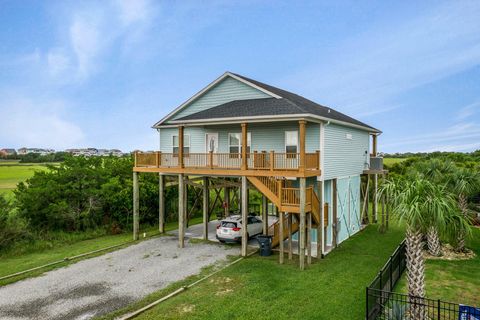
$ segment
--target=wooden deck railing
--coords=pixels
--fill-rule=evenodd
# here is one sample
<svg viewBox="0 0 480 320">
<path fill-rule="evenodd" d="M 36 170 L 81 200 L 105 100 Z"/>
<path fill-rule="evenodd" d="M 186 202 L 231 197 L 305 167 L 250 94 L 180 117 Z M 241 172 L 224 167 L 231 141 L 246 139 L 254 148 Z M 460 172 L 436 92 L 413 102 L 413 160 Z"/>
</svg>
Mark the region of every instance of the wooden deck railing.
<svg viewBox="0 0 480 320">
<path fill-rule="evenodd" d="M 301 155 L 298 153 L 289 153 L 259 152 L 255 151 L 252 153 L 247 154 L 247 169 L 256 170 L 268 170 L 273 171 L 277 170 L 281 171 L 298 170 L 301 168 Z M 186 153 L 183 157 L 183 164 L 185 168 L 235 169 L 240 171 L 242 163 L 242 153 L 211 153 Z M 145 167 L 170 168 L 179 166 L 179 161 L 178 154 L 157 152 L 135 152 L 135 167 Z M 320 155 L 318 151 L 315 153 L 305 153 L 304 166 L 304 170 L 319 170 L 320 166 Z"/>
</svg>

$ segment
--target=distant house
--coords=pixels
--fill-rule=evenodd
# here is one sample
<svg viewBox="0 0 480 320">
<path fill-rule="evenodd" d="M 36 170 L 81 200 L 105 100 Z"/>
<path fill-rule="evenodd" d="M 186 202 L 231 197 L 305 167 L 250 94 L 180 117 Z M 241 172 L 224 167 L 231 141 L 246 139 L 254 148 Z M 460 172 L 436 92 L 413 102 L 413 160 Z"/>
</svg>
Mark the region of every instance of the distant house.
<svg viewBox="0 0 480 320">
<path fill-rule="evenodd" d="M 53 149 L 35 148 L 28 148 L 24 147 L 17 150 L 19 155 L 24 155 L 32 153 L 35 154 L 46 155 L 50 154 L 55 153 L 55 150 Z"/>
<path fill-rule="evenodd" d="M 16 150 L 12 148 L 3 148 L 5 149 L 0 149 L 0 156 L 5 156 L 14 155 L 16 154 Z"/>
<path fill-rule="evenodd" d="M 156 153 L 135 153 L 134 177 L 137 172 L 153 172 L 161 174 L 161 179 L 166 176 L 177 177 L 178 184 L 193 185 L 200 175 L 205 181 L 196 186 L 206 188 L 214 179 L 229 178 L 228 182 L 220 182 L 216 185 L 224 185 L 224 195 L 236 188 L 241 190 L 241 203 L 242 221 L 246 221 L 248 212 L 248 188 L 256 188 L 263 196 L 263 204 L 268 200 L 277 208 L 278 222 L 269 227 L 264 224 L 263 233 L 272 235 L 274 244 L 283 246 L 283 239 L 300 239 L 300 264 L 302 268 L 305 255 L 305 243 L 315 243 L 319 254 L 325 254 L 361 229 L 362 225 L 360 187 L 362 174 L 380 174 L 384 168 L 377 154 L 377 137 L 381 131 L 349 116 L 290 92 L 228 71 L 152 126 L 159 132 L 160 149 Z M 179 212 L 179 241 L 183 247 L 184 230 L 183 219 L 185 212 Z M 184 188 L 179 188 L 179 211 L 187 207 Z M 242 255 L 246 255 L 248 233 L 242 229 Z M 138 221 L 138 205 L 134 204 L 134 226 Z M 160 194 L 160 208 L 164 208 L 164 195 Z M 266 210 L 262 209 L 263 223 L 267 219 Z M 134 194 L 138 194 L 138 184 L 134 184 Z M 203 205 L 204 211 L 209 209 L 208 205 Z"/>
<path fill-rule="evenodd" d="M 67 152 L 73 155 L 74 156 L 83 156 L 87 157 L 94 156 L 111 156 L 109 155 L 118 156 L 122 156 L 123 154 L 120 150 L 116 149 L 106 149 L 86 148 L 77 148 L 73 149 L 66 149 L 65 152 Z"/>
</svg>

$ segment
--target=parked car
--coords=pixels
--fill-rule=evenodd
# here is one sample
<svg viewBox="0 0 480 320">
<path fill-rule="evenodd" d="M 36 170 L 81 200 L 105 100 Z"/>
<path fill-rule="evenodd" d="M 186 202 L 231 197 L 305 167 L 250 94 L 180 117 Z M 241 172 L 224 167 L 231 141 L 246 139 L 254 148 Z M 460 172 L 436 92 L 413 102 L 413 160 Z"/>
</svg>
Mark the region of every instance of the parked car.
<svg viewBox="0 0 480 320">
<path fill-rule="evenodd" d="M 242 235 L 241 232 L 243 225 L 242 219 L 241 215 L 232 215 L 220 221 L 220 223 L 217 227 L 216 234 L 216 238 L 221 242 L 241 242 Z M 263 232 L 262 220 L 261 220 L 255 216 L 248 216 L 247 228 L 247 232 L 248 238 L 255 236 Z"/>
</svg>

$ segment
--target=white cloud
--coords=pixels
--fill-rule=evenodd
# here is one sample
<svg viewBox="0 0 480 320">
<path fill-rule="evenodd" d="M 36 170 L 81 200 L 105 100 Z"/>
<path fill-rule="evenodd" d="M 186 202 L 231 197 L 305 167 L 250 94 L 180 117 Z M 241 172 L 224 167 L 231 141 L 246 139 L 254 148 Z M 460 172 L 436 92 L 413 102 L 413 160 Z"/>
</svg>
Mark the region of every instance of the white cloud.
<svg viewBox="0 0 480 320">
<path fill-rule="evenodd" d="M 69 57 L 65 53 L 62 49 L 56 48 L 55 49 L 51 49 L 47 54 L 47 63 L 50 74 L 54 76 L 61 74 L 70 68 L 71 68 L 71 62 Z"/>
<path fill-rule="evenodd" d="M 149 19 L 149 18 L 153 12 L 153 6 L 151 2 L 147 0 L 117 0 L 112 3 L 118 8 L 119 12 L 119 17 L 122 24 L 127 26 L 133 23 L 139 22 L 143 22 Z"/>
<path fill-rule="evenodd" d="M 98 23 L 91 18 L 90 19 L 80 16 L 75 16 L 70 27 L 70 36 L 71 46 L 75 55 L 78 66 L 78 73 L 81 78 L 87 77 L 93 68 L 94 60 L 100 52 L 101 41 L 106 40 L 101 38 Z"/>
<path fill-rule="evenodd" d="M 480 112 L 480 102 L 476 102 L 471 104 L 470 104 L 460 109 L 457 115 L 457 120 L 461 121 L 470 117 L 477 113 L 479 110 Z"/>
<path fill-rule="evenodd" d="M 2 138 L 2 144 L 17 148 L 22 146 L 31 147 L 51 147 L 57 149 L 64 149 L 70 147 L 79 145 L 84 140 L 84 134 L 78 125 L 67 119 L 64 115 L 66 109 L 65 102 L 57 100 L 33 100 L 29 98 L 17 96 L 4 97 L 0 101 L 0 114 L 2 121 L 0 128 L 0 135 Z"/>
</svg>

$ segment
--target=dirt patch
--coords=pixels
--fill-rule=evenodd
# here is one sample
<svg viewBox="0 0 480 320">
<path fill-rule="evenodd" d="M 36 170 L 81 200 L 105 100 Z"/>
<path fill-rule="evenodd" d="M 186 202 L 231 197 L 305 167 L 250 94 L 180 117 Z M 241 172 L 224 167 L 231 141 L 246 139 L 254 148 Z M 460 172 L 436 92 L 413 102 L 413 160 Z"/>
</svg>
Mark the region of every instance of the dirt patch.
<svg viewBox="0 0 480 320">
<path fill-rule="evenodd" d="M 183 314 L 188 313 L 192 313 L 195 309 L 195 305 L 189 304 L 183 304 L 179 306 L 178 306 L 177 310 L 178 308 L 179 313 Z"/>
<path fill-rule="evenodd" d="M 443 245 L 442 246 L 442 255 L 438 257 L 437 256 L 433 256 L 428 253 L 428 251 L 424 251 L 424 258 L 426 259 L 439 260 L 468 260 L 473 258 L 476 256 L 474 252 L 466 248 L 464 252 L 456 252 L 451 245 L 447 244 Z"/>
</svg>

